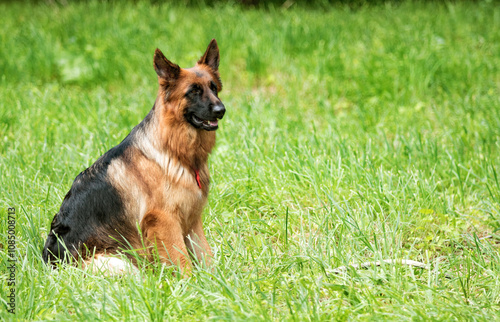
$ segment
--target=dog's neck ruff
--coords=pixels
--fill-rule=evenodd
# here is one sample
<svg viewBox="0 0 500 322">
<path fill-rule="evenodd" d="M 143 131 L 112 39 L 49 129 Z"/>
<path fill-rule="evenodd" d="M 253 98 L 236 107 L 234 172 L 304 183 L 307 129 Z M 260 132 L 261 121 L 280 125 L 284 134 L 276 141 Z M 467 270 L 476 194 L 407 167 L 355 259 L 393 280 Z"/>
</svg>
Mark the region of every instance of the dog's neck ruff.
<svg viewBox="0 0 500 322">
<path fill-rule="evenodd" d="M 202 189 L 201 181 L 200 180 L 199 169 L 195 169 L 194 172 L 195 170 L 195 177 L 199 188 Z"/>
</svg>

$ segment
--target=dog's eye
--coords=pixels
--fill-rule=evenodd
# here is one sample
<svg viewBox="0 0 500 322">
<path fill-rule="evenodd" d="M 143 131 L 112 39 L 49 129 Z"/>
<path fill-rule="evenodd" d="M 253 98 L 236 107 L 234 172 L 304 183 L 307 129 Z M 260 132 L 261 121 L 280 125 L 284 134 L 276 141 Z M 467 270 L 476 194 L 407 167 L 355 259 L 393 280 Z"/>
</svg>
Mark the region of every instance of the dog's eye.
<svg viewBox="0 0 500 322">
<path fill-rule="evenodd" d="M 218 90 L 216 84 L 213 82 L 211 82 L 210 87 L 211 91 L 212 90 L 216 95 Z"/>
<path fill-rule="evenodd" d="M 200 95 L 202 94 L 202 90 L 201 86 L 197 85 L 193 85 L 187 94 L 190 95 Z"/>
</svg>

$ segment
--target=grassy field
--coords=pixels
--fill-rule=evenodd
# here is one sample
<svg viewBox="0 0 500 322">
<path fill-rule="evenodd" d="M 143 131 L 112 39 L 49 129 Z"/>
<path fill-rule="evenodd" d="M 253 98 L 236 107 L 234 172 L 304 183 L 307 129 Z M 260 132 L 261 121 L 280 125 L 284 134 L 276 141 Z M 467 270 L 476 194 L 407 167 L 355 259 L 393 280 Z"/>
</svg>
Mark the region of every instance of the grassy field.
<svg viewBox="0 0 500 322">
<path fill-rule="evenodd" d="M 302 7 L 251 9 L 228 5 L 193 7 L 151 4 L 139 1 L 110 4 L 94 2 L 64 5 L 0 3 L 0 118 L 0 208 L 1 321 L 13 318 L 8 310 L 8 207 L 16 207 L 16 315 L 19 320 L 153 321 L 174 320 L 500 320 L 500 7 L 496 2 L 383 5 L 350 9 L 338 5 L 326 10 Z M 158 86 L 151 59 L 157 46 L 173 61 L 190 68 L 215 37 L 221 49 L 221 72 L 224 88 L 220 95 L 228 110 L 219 128 L 217 145 L 210 159 L 212 182 L 209 203 L 204 213 L 207 237 L 215 255 L 214 271 L 201 269 L 185 280 L 172 277 L 169 270 L 145 269 L 139 275 L 113 278 L 89 274 L 71 267 L 54 271 L 42 263 L 41 252 L 52 219 L 76 175 L 122 139 L 151 110 Z M 425 269 L 398 264 L 336 272 L 336 267 L 386 259 L 419 261 L 429 266 Z"/>
</svg>

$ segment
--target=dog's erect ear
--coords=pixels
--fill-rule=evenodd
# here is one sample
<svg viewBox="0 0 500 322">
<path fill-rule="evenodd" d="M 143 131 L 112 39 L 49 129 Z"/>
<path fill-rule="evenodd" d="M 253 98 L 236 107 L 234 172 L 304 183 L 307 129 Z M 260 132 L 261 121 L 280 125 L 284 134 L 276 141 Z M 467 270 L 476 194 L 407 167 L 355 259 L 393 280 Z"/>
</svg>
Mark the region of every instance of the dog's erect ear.
<svg viewBox="0 0 500 322">
<path fill-rule="evenodd" d="M 197 64 L 203 64 L 207 65 L 213 69 L 213 71 L 217 72 L 218 70 L 220 60 L 219 49 L 217 43 L 215 39 L 212 39 L 205 53 L 200 59 Z"/>
<path fill-rule="evenodd" d="M 159 77 L 168 80 L 173 80 L 177 79 L 180 73 L 180 67 L 176 64 L 173 63 L 168 60 L 159 49 L 156 49 L 154 57 L 154 67 L 156 72 Z"/>
</svg>

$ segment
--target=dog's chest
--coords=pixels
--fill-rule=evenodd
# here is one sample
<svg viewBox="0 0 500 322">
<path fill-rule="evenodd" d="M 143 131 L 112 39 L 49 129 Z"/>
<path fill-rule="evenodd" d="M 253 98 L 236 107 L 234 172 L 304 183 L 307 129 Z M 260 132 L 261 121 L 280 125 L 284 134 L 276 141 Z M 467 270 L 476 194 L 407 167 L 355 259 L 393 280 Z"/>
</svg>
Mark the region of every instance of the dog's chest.
<svg viewBox="0 0 500 322">
<path fill-rule="evenodd" d="M 196 185 L 194 187 L 192 183 L 186 185 L 171 183 L 167 183 L 165 187 L 165 206 L 168 213 L 175 214 L 187 225 L 200 216 L 201 216 L 204 205 L 205 206 L 207 199 L 203 194 L 202 190 Z"/>
<path fill-rule="evenodd" d="M 120 192 L 126 213 L 130 213 L 140 222 L 148 212 L 159 211 L 177 218 L 183 222 L 190 222 L 200 216 L 207 199 L 208 187 L 200 187 L 195 171 L 182 166 L 178 163 L 170 162 L 163 166 L 153 160 L 140 156 L 135 158 L 133 162 L 125 162 L 119 158 L 112 162 L 108 170 L 108 175 L 111 182 Z M 199 181 L 208 182 L 207 178 L 202 177 Z M 203 174 L 208 172 L 203 170 Z"/>
</svg>

